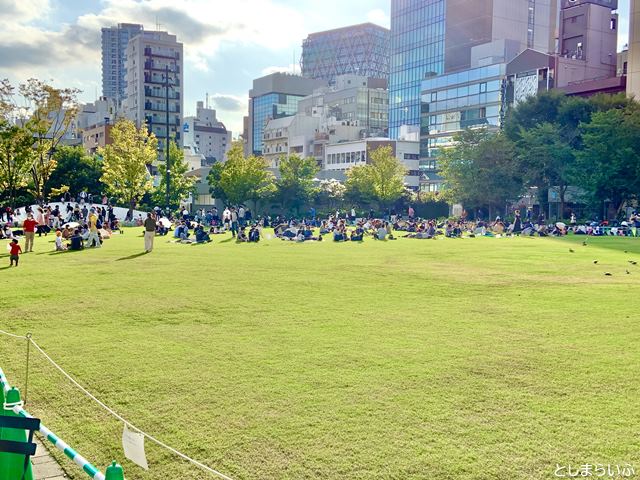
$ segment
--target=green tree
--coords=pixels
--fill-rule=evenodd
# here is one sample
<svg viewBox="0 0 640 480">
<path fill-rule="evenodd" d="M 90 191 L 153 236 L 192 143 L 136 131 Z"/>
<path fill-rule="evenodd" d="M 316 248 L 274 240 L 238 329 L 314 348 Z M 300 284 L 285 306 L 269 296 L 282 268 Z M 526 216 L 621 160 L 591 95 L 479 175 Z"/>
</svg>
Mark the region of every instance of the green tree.
<svg viewBox="0 0 640 480">
<path fill-rule="evenodd" d="M 289 208 L 299 214 L 301 207 L 310 201 L 316 192 L 314 185 L 314 178 L 319 169 L 315 158 L 302 158 L 296 154 L 292 154 L 287 157 L 282 155 L 279 163 L 280 177 L 277 182 L 277 188 L 276 197 L 279 203 L 285 208 Z"/>
<path fill-rule="evenodd" d="M 345 193 L 345 198 L 348 202 L 357 204 L 362 207 L 370 205 L 374 200 L 373 190 L 371 184 L 369 176 L 369 171 L 366 167 L 366 165 L 360 165 L 350 168 L 347 172 L 347 179 L 345 183 L 346 190 Z"/>
<path fill-rule="evenodd" d="M 563 219 L 566 193 L 569 186 L 575 178 L 575 148 L 570 144 L 570 140 L 563 137 L 562 130 L 557 124 L 547 123 L 541 123 L 527 130 L 522 130 L 518 144 L 518 163 L 524 176 L 525 184 L 529 186 L 537 186 L 545 192 L 552 188 L 557 187 L 560 200 L 560 214 Z"/>
<path fill-rule="evenodd" d="M 335 208 L 338 206 L 344 201 L 346 189 L 345 185 L 336 179 L 321 180 L 317 193 L 317 200 L 319 203 L 327 205 L 331 209 Z"/>
<path fill-rule="evenodd" d="M 450 202 L 466 204 L 475 207 L 487 207 L 491 217 L 494 209 L 503 207 L 507 202 L 516 200 L 523 190 L 523 184 L 518 172 L 515 157 L 515 149 L 512 142 L 502 133 L 495 134 L 483 129 L 467 129 L 454 137 L 455 146 L 442 152 L 439 158 L 440 174 L 444 179 L 444 188 L 441 196 Z"/>
<path fill-rule="evenodd" d="M 72 129 L 78 110 L 77 94 L 81 91 L 71 88 L 57 89 L 40 80 L 32 78 L 19 86 L 19 92 L 28 104 L 28 109 L 32 114 L 24 125 L 33 135 L 34 141 L 33 147 L 35 152 L 31 170 L 33 192 L 38 202 L 43 203 L 46 197 L 48 183 L 57 165 L 55 153 L 68 132 Z"/>
<path fill-rule="evenodd" d="M 377 148 L 369 153 L 370 162 L 364 167 L 368 170 L 368 175 L 371 185 L 373 196 L 382 206 L 389 207 L 403 195 L 405 189 L 404 184 L 404 178 L 407 172 L 402 162 L 393 155 L 393 149 L 389 146 Z"/>
<path fill-rule="evenodd" d="M 640 112 L 637 105 L 630 105 L 624 109 L 613 109 L 594 113 L 590 122 L 581 124 L 583 148 L 578 154 L 577 175 L 581 183 L 589 193 L 595 204 L 601 205 L 607 200 L 618 213 L 626 203 L 637 200 L 640 190 Z"/>
<path fill-rule="evenodd" d="M 147 131 L 145 124 L 139 130 L 131 120 L 119 120 L 111 130 L 112 143 L 101 149 L 97 152 L 103 157 L 101 181 L 110 193 L 126 204 L 129 208 L 130 216 L 136 204 L 144 195 L 152 190 L 152 179 L 147 168 L 157 157 L 157 140 L 154 134 Z"/>
<path fill-rule="evenodd" d="M 212 198 L 222 200 L 223 202 L 227 200 L 225 193 L 220 184 L 220 180 L 224 169 L 224 164 L 219 162 L 212 165 L 211 169 L 207 177 L 207 181 L 209 186 L 209 190 Z"/>
<path fill-rule="evenodd" d="M 60 146 L 56 151 L 54 155 L 54 159 L 57 165 L 48 182 L 51 187 L 61 188 L 67 186 L 69 191 L 75 194 L 84 190 L 89 193 L 97 194 L 101 193 L 103 188 L 100 182 L 100 178 L 102 171 L 102 167 L 100 159 L 96 156 L 88 155 L 82 147 L 78 146 Z"/>
<path fill-rule="evenodd" d="M 30 132 L 18 126 L 12 125 L 0 118 L 0 189 L 7 198 L 11 207 L 15 207 L 16 195 L 19 189 L 27 186 L 29 180 L 31 167 L 33 163 L 33 151 L 32 146 L 33 140 Z"/>
<path fill-rule="evenodd" d="M 175 141 L 171 141 L 169 147 L 170 169 L 171 171 L 169 207 L 174 209 L 178 207 L 182 201 L 188 198 L 189 194 L 194 193 L 195 178 L 185 176 L 189 170 L 189 166 L 184 157 L 184 151 L 177 145 Z M 158 165 L 158 172 L 160 176 L 160 182 L 158 187 L 154 189 L 152 198 L 156 205 L 165 205 L 166 201 L 166 162 L 163 162 Z"/>
<path fill-rule="evenodd" d="M 266 161 L 261 157 L 254 156 L 244 157 L 242 142 L 235 141 L 227 154 L 227 161 L 223 164 L 215 164 L 208 176 L 208 180 L 212 194 L 215 198 L 222 198 L 234 204 L 239 204 L 246 201 L 253 201 L 255 209 L 260 200 L 271 195 L 275 188 L 273 175 L 268 171 Z"/>
</svg>

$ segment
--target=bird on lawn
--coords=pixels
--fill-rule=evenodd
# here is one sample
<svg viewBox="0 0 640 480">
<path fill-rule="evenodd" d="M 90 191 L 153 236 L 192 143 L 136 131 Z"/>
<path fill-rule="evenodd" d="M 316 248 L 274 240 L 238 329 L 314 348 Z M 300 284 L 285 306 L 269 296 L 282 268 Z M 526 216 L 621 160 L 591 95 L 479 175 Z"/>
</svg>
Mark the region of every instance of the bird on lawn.
<svg viewBox="0 0 640 480">
<path fill-rule="evenodd" d="M 604 275 L 607 276 L 612 276 L 612 274 L 608 272 L 605 272 Z"/>
<path fill-rule="evenodd" d="M 635 261 L 631 261 L 630 259 L 629 263 L 633 265 L 637 265 L 637 262 Z"/>
<path fill-rule="evenodd" d="M 626 274 L 628 274 L 629 276 L 630 273 L 628 269 L 626 269 Z"/>
<path fill-rule="evenodd" d="M 596 264 L 598 263 L 598 260 L 594 260 L 593 263 Z"/>
<path fill-rule="evenodd" d="M 570 248 L 569 251 L 571 253 L 575 253 L 575 251 L 574 250 Z"/>
<path fill-rule="evenodd" d="M 583 246 L 587 246 L 587 242 L 585 241 L 583 241 L 582 244 Z"/>
</svg>

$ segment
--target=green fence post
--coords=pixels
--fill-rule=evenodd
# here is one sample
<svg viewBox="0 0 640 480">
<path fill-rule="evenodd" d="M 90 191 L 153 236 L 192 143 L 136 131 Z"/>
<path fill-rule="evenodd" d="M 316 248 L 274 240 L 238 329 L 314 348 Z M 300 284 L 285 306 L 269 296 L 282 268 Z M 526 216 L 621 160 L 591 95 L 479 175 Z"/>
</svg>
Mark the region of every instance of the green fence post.
<svg viewBox="0 0 640 480">
<path fill-rule="evenodd" d="M 105 480 L 124 480 L 124 475 L 122 467 L 114 461 L 113 461 L 112 465 L 108 466 L 106 470 L 106 475 Z"/>
<path fill-rule="evenodd" d="M 17 454 L 0 452 L 0 480 L 12 480 L 17 479 L 34 480 L 32 469 L 31 462 L 28 462 L 26 473 L 24 469 L 25 457 Z M 9 406 L 21 404 L 20 391 L 15 387 L 8 391 L 4 400 L 3 407 L 3 415 L 13 417 L 20 417 Z M 8 440 L 26 443 L 28 439 L 26 431 L 14 429 L 5 428 L 0 430 L 0 438 L 4 440 Z M 9 408 L 4 408 L 5 404 Z M 23 478 L 23 472 L 25 473 Z"/>
</svg>

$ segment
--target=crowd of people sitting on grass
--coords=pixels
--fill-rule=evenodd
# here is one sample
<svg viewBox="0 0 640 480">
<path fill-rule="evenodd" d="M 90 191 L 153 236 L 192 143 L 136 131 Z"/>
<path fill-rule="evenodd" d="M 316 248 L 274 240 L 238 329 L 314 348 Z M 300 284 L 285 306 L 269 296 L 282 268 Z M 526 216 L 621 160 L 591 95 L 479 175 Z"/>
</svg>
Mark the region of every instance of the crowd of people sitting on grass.
<svg viewBox="0 0 640 480">
<path fill-rule="evenodd" d="M 156 223 L 156 235 L 167 235 L 171 232 L 176 243 L 209 243 L 212 236 L 229 232 L 238 243 L 257 243 L 264 237 L 263 228 L 273 228 L 273 234 L 268 233 L 267 238 L 277 238 L 283 241 L 302 242 L 324 241 L 330 238 L 336 242 L 356 241 L 361 242 L 368 238 L 375 240 L 394 240 L 398 238 L 431 239 L 439 238 L 533 236 L 564 236 L 569 234 L 597 236 L 606 235 L 624 236 L 634 234 L 636 228 L 640 228 L 640 217 L 635 211 L 628 220 L 615 224 L 596 221 L 578 224 L 575 215 L 571 215 L 570 223 L 556 222 L 547 223 L 542 213 L 533 221 L 531 209 L 527 209 L 523 216 L 520 210 L 515 210 L 511 221 L 498 216 L 493 221 L 486 221 L 478 214 L 474 220 L 468 220 L 465 214 L 459 218 L 444 220 L 417 218 L 413 209 L 409 209 L 406 216 L 394 213 L 376 219 L 372 210 L 367 217 L 357 218 L 355 209 L 345 212 L 338 211 L 324 219 L 319 219 L 312 208 L 309 215 L 301 218 L 269 215 L 253 218 L 249 209 L 241 205 L 237 207 L 225 207 L 221 215 L 215 207 L 207 211 L 199 210 L 192 214 L 182 206 L 178 218 L 167 218 L 158 206 L 153 212 Z M 143 221 L 141 216 L 135 223 L 142 226 Z"/>
<path fill-rule="evenodd" d="M 57 206 L 51 207 L 47 205 L 34 209 L 25 206 L 26 219 L 20 224 L 14 220 L 13 215 L 20 215 L 19 211 L 5 211 L 0 230 L 0 239 L 8 239 L 12 242 L 24 238 L 24 248 L 21 253 L 32 253 L 35 235 L 47 237 L 53 231 L 54 237 L 55 251 L 82 250 L 86 248 L 100 248 L 105 240 L 121 232 L 119 221 L 113 212 L 113 208 L 109 206 L 105 207 L 91 206 L 84 204 L 81 209 L 79 204 L 75 208 L 68 205 L 66 215 L 62 214 Z"/>
<path fill-rule="evenodd" d="M 220 214 L 216 206 L 208 210 L 201 209 L 192 214 L 186 207 L 181 207 L 177 216 L 167 215 L 158 207 L 144 219 L 140 216 L 131 222 L 135 225 L 150 229 L 154 236 L 169 236 L 176 244 L 210 244 L 214 235 L 229 233 L 237 243 L 259 243 L 263 238 L 294 242 L 320 242 L 330 239 L 335 242 L 362 242 L 367 239 L 385 241 L 399 238 L 420 239 L 527 236 L 564 236 L 569 234 L 591 236 L 617 236 L 640 235 L 640 215 L 635 211 L 625 220 L 617 222 L 595 221 L 578 223 L 573 213 L 568 224 L 561 222 L 547 222 L 543 213 L 533 219 L 532 209 L 514 210 L 512 220 L 498 216 L 491 220 L 484 220 L 479 211 L 471 221 L 464 212 L 459 218 L 442 220 L 419 218 L 410 207 L 406 216 L 391 212 L 379 219 L 370 210 L 367 216 L 358 217 L 354 209 L 332 213 L 323 219 L 318 217 L 313 208 L 303 217 L 268 216 L 254 217 L 250 209 L 242 205 L 225 207 Z M 33 241 L 36 234 L 40 236 L 55 232 L 55 251 L 100 248 L 106 239 L 121 231 L 119 221 L 110 205 L 92 205 L 85 202 L 73 205 L 69 202 L 62 212 L 58 206 L 25 207 L 26 218 L 20 226 L 13 218 L 21 213 L 4 208 L 0 209 L 0 239 L 25 239 L 21 254 L 33 251 Z"/>
</svg>

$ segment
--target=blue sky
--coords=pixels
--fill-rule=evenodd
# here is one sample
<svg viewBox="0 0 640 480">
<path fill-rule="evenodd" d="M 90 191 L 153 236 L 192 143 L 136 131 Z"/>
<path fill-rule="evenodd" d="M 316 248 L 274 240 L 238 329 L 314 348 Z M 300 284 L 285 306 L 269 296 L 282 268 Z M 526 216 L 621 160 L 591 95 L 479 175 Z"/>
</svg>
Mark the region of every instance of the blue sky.
<svg viewBox="0 0 640 480">
<path fill-rule="evenodd" d="M 308 33 L 368 21 L 388 26 L 390 0 L 235 0 L 231 2 L 219 0 L 0 0 L 0 78 L 8 77 L 16 83 L 32 77 L 49 80 L 58 86 L 73 86 L 83 90 L 82 101 L 91 101 L 101 94 L 100 49 L 100 28 L 122 22 L 143 23 L 148 30 L 154 30 L 158 21 L 163 29 L 176 34 L 185 45 L 185 114 L 194 113 L 196 100 L 203 100 L 208 92 L 210 102 L 218 111 L 218 116 L 237 136 L 247 107 L 247 94 L 253 79 L 273 71 L 291 71 L 294 58 L 299 59 L 302 40 Z M 629 0 L 620 0 L 620 50 L 627 40 Z"/>
</svg>

